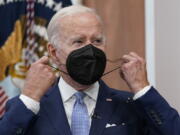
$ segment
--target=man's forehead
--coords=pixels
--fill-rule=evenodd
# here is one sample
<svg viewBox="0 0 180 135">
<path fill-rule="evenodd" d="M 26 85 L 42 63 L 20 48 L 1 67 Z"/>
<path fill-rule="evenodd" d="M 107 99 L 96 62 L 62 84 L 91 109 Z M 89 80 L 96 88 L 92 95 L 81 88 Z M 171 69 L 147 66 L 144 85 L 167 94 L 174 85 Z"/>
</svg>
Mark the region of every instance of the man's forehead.
<svg viewBox="0 0 180 135">
<path fill-rule="evenodd" d="M 84 27 L 100 26 L 102 25 L 100 19 L 98 19 L 98 18 L 95 14 L 91 13 L 78 13 L 76 14 L 71 15 L 67 16 L 66 16 L 60 19 L 61 23 L 60 21 L 60 26 L 64 28 L 65 26 L 65 28 L 69 28 L 69 26 L 75 28 L 79 27 L 77 26 Z"/>
<path fill-rule="evenodd" d="M 71 37 L 68 38 L 72 40 L 79 39 L 86 38 L 86 35 L 82 34 L 77 34 Z M 104 37 L 103 33 L 96 33 L 98 34 L 94 34 L 93 33 L 92 38 L 104 38 Z"/>
</svg>

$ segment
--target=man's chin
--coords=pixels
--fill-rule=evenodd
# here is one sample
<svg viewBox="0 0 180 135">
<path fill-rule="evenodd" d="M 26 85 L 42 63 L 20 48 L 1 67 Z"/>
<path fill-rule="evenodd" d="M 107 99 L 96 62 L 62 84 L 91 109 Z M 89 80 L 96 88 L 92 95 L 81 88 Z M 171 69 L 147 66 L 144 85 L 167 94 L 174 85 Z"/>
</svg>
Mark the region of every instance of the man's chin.
<svg viewBox="0 0 180 135">
<path fill-rule="evenodd" d="M 76 90 L 81 91 L 88 89 L 91 85 L 87 85 L 81 84 L 76 81 L 68 75 L 67 74 L 63 74 L 61 75 L 64 80 L 70 85 L 72 85 L 70 86 L 76 89 Z"/>
</svg>

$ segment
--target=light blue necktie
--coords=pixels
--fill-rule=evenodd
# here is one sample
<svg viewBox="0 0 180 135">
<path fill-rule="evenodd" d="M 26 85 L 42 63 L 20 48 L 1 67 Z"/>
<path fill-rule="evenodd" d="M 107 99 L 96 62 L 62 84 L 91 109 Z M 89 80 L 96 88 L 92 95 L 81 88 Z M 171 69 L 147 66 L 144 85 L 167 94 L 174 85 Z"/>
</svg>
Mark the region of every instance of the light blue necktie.
<svg viewBox="0 0 180 135">
<path fill-rule="evenodd" d="M 72 113 L 71 126 L 72 135 L 89 135 L 90 126 L 89 122 L 89 118 L 88 111 L 86 105 L 83 100 L 84 96 L 85 98 L 85 93 L 81 92 L 76 92 L 75 95 L 76 99 L 73 109 Z"/>
</svg>

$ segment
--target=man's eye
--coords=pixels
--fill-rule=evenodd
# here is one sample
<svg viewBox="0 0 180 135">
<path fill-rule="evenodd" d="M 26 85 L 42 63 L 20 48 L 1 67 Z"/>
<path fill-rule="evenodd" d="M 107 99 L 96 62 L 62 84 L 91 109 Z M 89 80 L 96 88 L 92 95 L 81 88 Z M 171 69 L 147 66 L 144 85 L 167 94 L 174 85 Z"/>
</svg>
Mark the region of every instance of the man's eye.
<svg viewBox="0 0 180 135">
<path fill-rule="evenodd" d="M 79 40 L 75 41 L 74 42 L 74 43 L 78 43 L 79 44 L 83 43 L 83 41 Z"/>
<path fill-rule="evenodd" d="M 102 41 L 101 39 L 98 39 L 94 41 L 95 44 L 99 44 L 103 42 Z"/>
<path fill-rule="evenodd" d="M 101 43 L 103 41 L 99 39 L 95 41 L 98 43 Z"/>
</svg>

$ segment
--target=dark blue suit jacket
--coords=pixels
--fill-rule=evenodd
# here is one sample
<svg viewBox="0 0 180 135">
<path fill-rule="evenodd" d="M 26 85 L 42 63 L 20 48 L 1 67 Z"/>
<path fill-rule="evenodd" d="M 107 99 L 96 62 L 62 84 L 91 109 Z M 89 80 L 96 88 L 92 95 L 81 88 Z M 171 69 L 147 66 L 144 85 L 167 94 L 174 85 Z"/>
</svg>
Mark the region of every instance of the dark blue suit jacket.
<svg viewBox="0 0 180 135">
<path fill-rule="evenodd" d="M 168 104 L 153 87 L 152 89 L 142 97 L 135 101 L 132 100 L 132 94 L 127 92 L 119 91 L 112 89 L 108 87 L 100 80 L 100 88 L 97 102 L 94 115 L 93 115 L 91 124 L 90 135 L 180 135 L 180 118 L 177 112 L 172 108 Z M 34 115 L 30 110 L 28 110 L 18 97 L 15 98 L 9 101 L 7 105 L 7 111 L 4 116 L 0 123 L 0 135 L 65 135 L 71 135 L 70 127 L 66 116 L 61 97 L 58 86 L 56 83 L 44 96 L 41 101 L 40 110 L 38 115 Z M 116 126 L 106 128 L 106 124 L 116 124 Z"/>
</svg>

